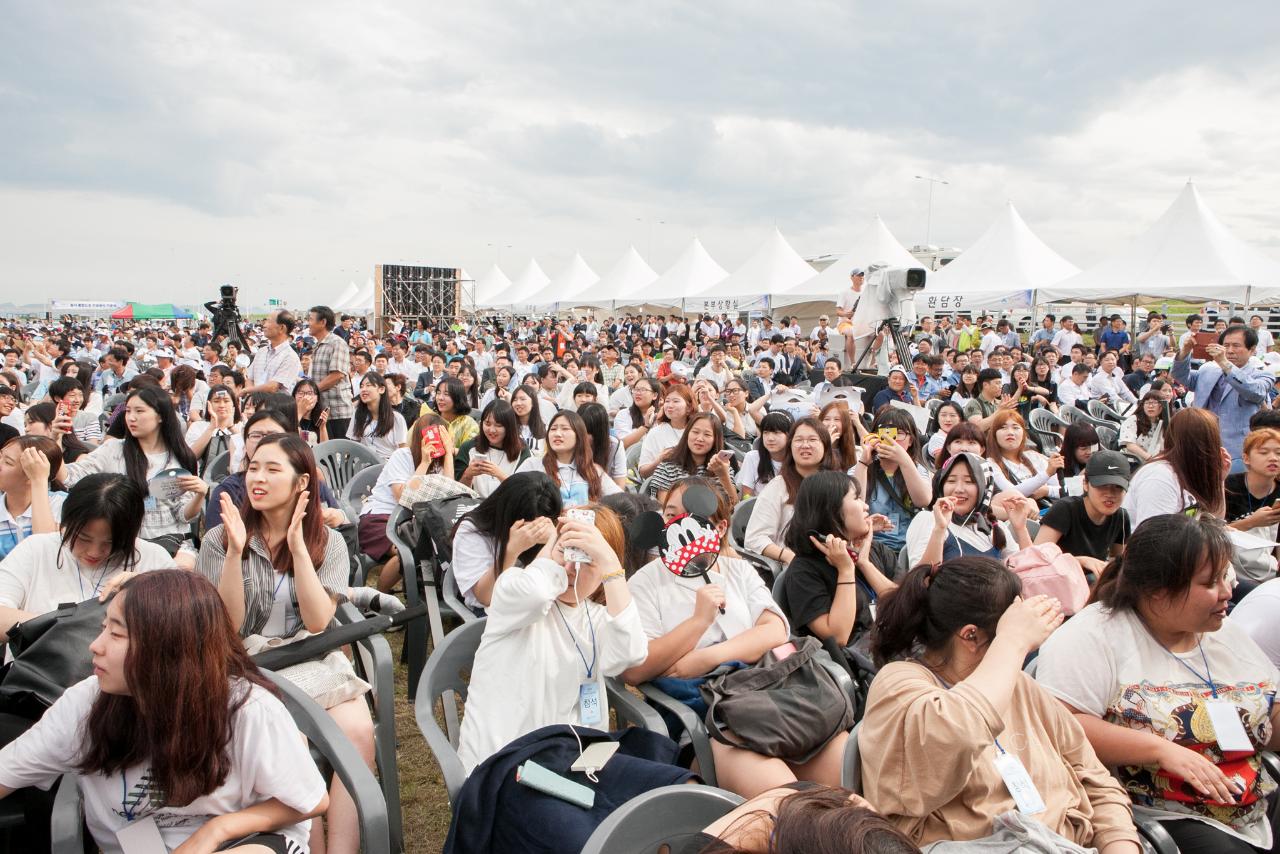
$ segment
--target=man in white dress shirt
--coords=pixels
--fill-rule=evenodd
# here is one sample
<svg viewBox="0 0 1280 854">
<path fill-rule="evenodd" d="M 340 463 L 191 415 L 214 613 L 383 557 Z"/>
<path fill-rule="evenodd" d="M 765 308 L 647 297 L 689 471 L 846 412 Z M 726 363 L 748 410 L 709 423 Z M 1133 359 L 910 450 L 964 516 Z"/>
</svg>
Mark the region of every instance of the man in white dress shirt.
<svg viewBox="0 0 1280 854">
<path fill-rule="evenodd" d="M 268 341 L 267 345 L 257 351 L 250 366 L 247 379 L 249 383 L 243 394 L 259 391 L 289 394 L 300 377 L 301 371 L 300 357 L 292 346 L 291 335 L 298 322 L 288 310 L 279 310 L 269 314 L 263 324 L 263 331 Z"/>
</svg>

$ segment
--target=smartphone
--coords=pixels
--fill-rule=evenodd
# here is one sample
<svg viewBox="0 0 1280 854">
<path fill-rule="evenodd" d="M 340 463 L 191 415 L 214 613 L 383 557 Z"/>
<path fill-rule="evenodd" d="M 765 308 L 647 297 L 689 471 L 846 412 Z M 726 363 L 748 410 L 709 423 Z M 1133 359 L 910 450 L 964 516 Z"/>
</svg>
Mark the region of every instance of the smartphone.
<svg viewBox="0 0 1280 854">
<path fill-rule="evenodd" d="M 595 512 L 589 509 L 577 507 L 578 508 L 570 508 L 565 511 L 566 516 L 570 519 L 581 521 L 595 525 Z M 591 557 L 582 550 L 572 547 L 564 548 L 564 560 L 579 563 L 591 563 Z"/>
<path fill-rule="evenodd" d="M 1191 352 L 1192 358 L 1201 359 L 1208 359 L 1207 345 L 1213 343 L 1217 343 L 1218 333 L 1201 331 L 1194 334 L 1194 345 Z"/>
<path fill-rule="evenodd" d="M 427 449 L 429 458 L 436 459 L 444 457 L 446 452 L 444 441 L 442 435 L 443 428 L 437 425 L 431 425 L 422 429 L 423 442 Z"/>
<path fill-rule="evenodd" d="M 726 449 L 718 452 L 717 456 L 721 459 L 726 462 L 730 461 L 734 456 L 734 451 Z"/>
<path fill-rule="evenodd" d="M 877 434 L 881 442 L 892 442 L 896 441 L 898 431 L 896 427 L 882 427 L 877 430 Z"/>
<path fill-rule="evenodd" d="M 57 411 L 56 413 L 58 418 L 66 418 L 70 416 L 69 407 L 64 403 L 59 403 L 57 407 Z"/>
</svg>

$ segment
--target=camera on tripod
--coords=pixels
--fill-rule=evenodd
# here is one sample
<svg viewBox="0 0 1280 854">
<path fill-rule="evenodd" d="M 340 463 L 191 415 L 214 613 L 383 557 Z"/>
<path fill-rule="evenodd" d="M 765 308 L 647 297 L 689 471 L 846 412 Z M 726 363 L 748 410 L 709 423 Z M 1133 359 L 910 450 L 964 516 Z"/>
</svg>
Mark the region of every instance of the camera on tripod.
<svg viewBox="0 0 1280 854">
<path fill-rule="evenodd" d="M 215 341 L 220 335 L 225 337 L 227 343 L 236 343 L 242 352 L 248 350 L 240 329 L 241 319 L 237 304 L 238 288 L 229 284 L 220 286 L 220 300 L 217 304 L 211 301 L 203 304 L 210 313 L 213 321 L 213 334 Z"/>
</svg>

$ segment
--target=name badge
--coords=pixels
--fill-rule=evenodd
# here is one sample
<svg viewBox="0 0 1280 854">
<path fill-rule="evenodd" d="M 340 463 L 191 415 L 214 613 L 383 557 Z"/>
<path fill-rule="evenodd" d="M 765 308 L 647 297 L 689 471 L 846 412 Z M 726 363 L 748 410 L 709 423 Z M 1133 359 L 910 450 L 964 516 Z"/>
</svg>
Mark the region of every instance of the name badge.
<svg viewBox="0 0 1280 854">
<path fill-rule="evenodd" d="M 144 499 L 144 512 L 152 512 L 158 509 L 158 499 L 153 495 L 147 495 Z"/>
<path fill-rule="evenodd" d="M 1231 702 L 1220 699 L 1211 699 L 1206 701 L 1207 710 L 1219 748 L 1224 752 L 1237 752 L 1254 753 L 1254 747 L 1248 736 L 1240 717 L 1238 708 Z"/>
<path fill-rule="evenodd" d="M 602 709 L 599 684 L 595 681 L 580 683 L 579 702 L 579 719 L 582 725 L 589 726 L 598 726 L 602 720 Z"/>
<path fill-rule="evenodd" d="M 1034 783 L 1016 755 L 1006 752 L 999 752 L 995 758 L 995 765 L 1020 812 L 1026 815 L 1034 815 L 1045 811 L 1046 807 Z"/>
<path fill-rule="evenodd" d="M 131 822 L 116 832 L 117 841 L 124 854 L 167 854 L 168 850 L 153 816 L 149 816 Z"/>
</svg>

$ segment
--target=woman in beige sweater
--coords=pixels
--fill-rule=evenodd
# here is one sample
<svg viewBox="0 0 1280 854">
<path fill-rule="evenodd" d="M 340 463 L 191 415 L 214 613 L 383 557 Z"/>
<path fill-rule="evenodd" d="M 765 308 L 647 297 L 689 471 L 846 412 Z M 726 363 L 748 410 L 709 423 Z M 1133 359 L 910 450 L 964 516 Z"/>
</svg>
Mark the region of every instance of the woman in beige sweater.
<svg viewBox="0 0 1280 854">
<path fill-rule="evenodd" d="M 897 590 L 883 598 L 872 637 L 872 652 L 883 668 L 872 684 L 865 717 L 858 732 L 867 799 L 920 846 L 940 840 L 974 840 L 993 834 L 993 818 L 1017 809 L 1072 842 L 1108 854 L 1137 854 L 1140 850 L 1128 797 L 1098 760 L 1081 728 L 1065 708 L 1020 669 L 1027 654 L 1036 649 L 1063 620 L 1057 601 L 1040 596 L 1021 600 L 1019 579 L 992 558 L 966 557 L 911 569 Z M 1009 788 L 1021 768 L 1035 789 L 1016 801 Z"/>
</svg>

